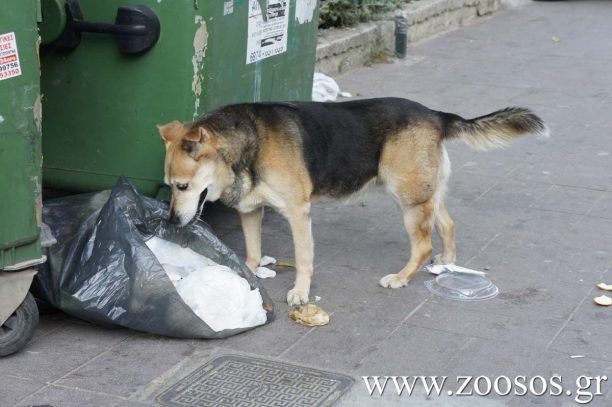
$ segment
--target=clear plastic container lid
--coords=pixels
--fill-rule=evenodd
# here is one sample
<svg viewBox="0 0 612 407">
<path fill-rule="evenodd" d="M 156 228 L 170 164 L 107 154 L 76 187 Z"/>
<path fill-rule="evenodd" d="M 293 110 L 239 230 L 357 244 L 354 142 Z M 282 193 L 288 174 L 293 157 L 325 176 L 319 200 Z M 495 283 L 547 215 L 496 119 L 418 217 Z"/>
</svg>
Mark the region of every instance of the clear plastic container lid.
<svg viewBox="0 0 612 407">
<path fill-rule="evenodd" d="M 481 300 L 493 298 L 497 296 L 499 292 L 498 287 L 493 284 L 486 276 L 454 272 L 446 272 L 439 275 L 434 279 L 426 281 L 425 284 L 429 291 L 444 298 L 456 300 Z"/>
</svg>

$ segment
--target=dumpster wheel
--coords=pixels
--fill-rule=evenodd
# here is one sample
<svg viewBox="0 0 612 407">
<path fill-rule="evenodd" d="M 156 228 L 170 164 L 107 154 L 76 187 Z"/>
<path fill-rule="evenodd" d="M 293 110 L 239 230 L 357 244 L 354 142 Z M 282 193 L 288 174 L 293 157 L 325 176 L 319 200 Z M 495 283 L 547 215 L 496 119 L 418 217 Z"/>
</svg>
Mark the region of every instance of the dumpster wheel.
<svg viewBox="0 0 612 407">
<path fill-rule="evenodd" d="M 6 356 L 21 350 L 31 339 L 35 331 L 39 321 L 38 309 L 34 298 L 29 292 L 24 300 L 16 310 L 5 322 L 0 328 L 0 356 Z"/>
</svg>

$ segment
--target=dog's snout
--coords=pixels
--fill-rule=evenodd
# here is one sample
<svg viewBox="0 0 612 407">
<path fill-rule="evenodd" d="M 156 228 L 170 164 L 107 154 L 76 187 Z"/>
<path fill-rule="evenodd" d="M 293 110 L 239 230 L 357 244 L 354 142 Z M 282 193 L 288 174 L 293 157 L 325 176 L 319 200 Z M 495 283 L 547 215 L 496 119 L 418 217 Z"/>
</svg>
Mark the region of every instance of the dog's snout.
<svg viewBox="0 0 612 407">
<path fill-rule="evenodd" d="M 180 219 L 173 210 L 170 211 L 169 222 L 172 224 L 179 225 L 180 223 Z"/>
</svg>

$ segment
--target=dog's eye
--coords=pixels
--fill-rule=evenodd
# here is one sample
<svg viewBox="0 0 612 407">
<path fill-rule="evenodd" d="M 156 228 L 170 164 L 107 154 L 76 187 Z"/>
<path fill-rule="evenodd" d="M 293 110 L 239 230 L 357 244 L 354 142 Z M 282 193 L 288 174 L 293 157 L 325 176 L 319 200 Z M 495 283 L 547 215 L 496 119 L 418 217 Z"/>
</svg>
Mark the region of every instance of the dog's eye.
<svg viewBox="0 0 612 407">
<path fill-rule="evenodd" d="M 187 189 L 188 188 L 188 184 L 181 184 L 177 183 L 176 186 L 178 190 L 183 191 Z"/>
</svg>

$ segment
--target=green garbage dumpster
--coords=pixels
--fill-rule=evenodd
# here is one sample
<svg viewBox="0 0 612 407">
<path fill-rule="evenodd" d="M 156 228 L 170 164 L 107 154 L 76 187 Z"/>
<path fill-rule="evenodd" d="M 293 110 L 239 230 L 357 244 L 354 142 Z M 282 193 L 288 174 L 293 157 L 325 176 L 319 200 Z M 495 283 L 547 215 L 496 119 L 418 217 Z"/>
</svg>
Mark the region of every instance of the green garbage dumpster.
<svg viewBox="0 0 612 407">
<path fill-rule="evenodd" d="M 0 15 L 0 356 L 11 354 L 23 348 L 33 335 L 38 323 L 38 310 L 33 297 L 28 293 L 35 271 L 31 267 L 44 261 L 40 240 L 41 204 L 41 105 L 37 22 L 40 16 L 40 10 L 35 0 L 3 0 Z"/>
<path fill-rule="evenodd" d="M 44 183 L 51 188 L 76 191 L 98 190 L 112 187 L 120 175 L 127 176 L 144 194 L 155 195 L 163 184 L 163 148 L 154 125 L 176 119 L 187 121 L 222 105 L 239 102 L 310 99 L 315 56 L 318 13 L 317 0 L 139 0 L 136 7 L 123 0 L 43 0 L 41 33 L 44 46 L 41 52 L 42 62 Z"/>
<path fill-rule="evenodd" d="M 41 114 L 40 73 L 37 54 L 38 44 L 37 18 L 39 11 L 35 1 L 5 0 L 0 15 L 0 270 L 23 268 L 37 263 L 42 257 L 40 242 L 41 179 Z"/>
</svg>

